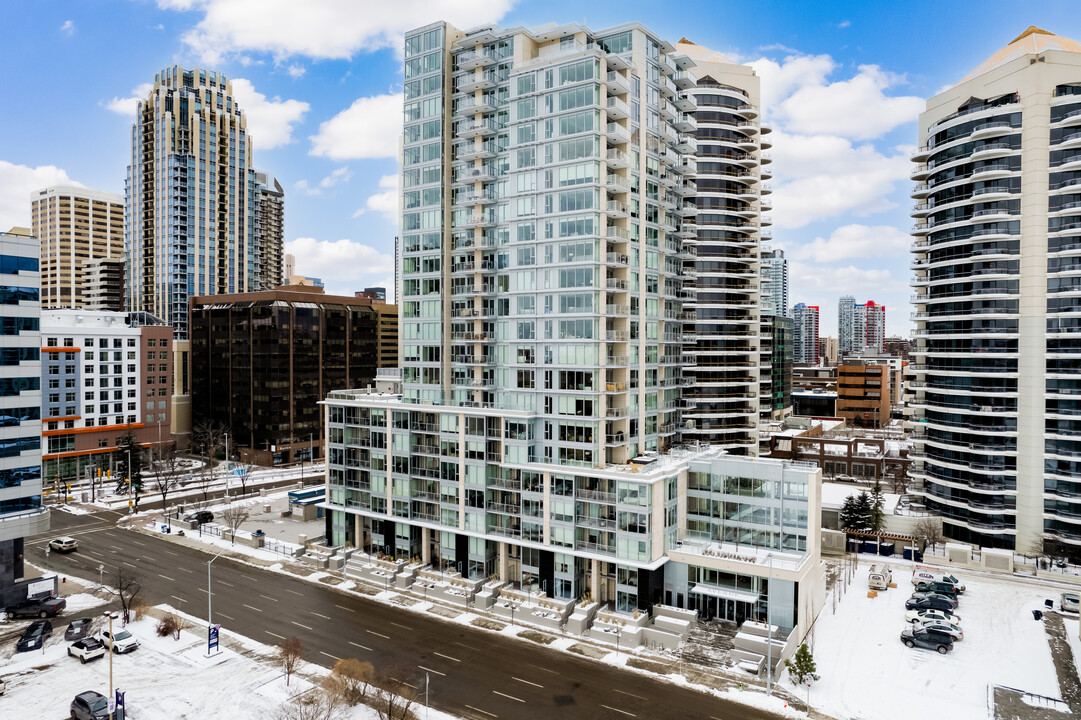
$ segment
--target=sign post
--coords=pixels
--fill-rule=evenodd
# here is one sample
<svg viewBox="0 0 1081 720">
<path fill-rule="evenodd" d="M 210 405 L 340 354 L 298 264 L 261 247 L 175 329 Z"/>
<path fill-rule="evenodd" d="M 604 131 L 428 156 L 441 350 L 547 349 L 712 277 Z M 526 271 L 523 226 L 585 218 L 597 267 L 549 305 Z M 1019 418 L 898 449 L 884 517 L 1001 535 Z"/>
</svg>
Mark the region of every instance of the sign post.
<svg viewBox="0 0 1081 720">
<path fill-rule="evenodd" d="M 221 626 L 218 624 L 213 624 L 209 626 L 208 633 L 208 651 L 207 653 L 208 657 L 218 651 L 220 652 L 219 647 L 219 631 Z"/>
</svg>

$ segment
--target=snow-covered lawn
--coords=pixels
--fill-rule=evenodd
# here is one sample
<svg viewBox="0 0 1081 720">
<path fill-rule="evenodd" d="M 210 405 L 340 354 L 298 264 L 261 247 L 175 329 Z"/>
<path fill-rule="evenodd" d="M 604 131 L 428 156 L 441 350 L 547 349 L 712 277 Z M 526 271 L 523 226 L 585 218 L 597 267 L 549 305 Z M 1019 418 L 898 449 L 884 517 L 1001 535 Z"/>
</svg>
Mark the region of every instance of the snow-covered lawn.
<svg viewBox="0 0 1081 720">
<path fill-rule="evenodd" d="M 180 641 L 156 636 L 156 620 L 146 618 L 128 624 L 127 629 L 139 638 L 141 646 L 133 652 L 113 657 L 114 683 L 125 695 L 129 720 L 178 720 L 213 717 L 235 720 L 266 720 L 294 695 L 310 689 L 328 670 L 305 662 L 299 671 L 310 679 L 294 675 L 288 687 L 275 659 L 276 648 L 232 635 L 233 647 L 209 659 L 205 657 L 205 627 L 183 631 Z M 0 699 L 0 718 L 66 718 L 72 697 L 90 689 L 106 695 L 109 682 L 109 657 L 83 664 L 66 654 L 68 643 L 63 641 L 63 618 L 54 622 L 54 634 L 44 651 L 12 654 L 13 645 L 0 656 L 0 675 L 7 681 L 7 691 Z M 358 706 L 345 716 L 349 720 L 375 720 L 377 714 L 370 708 Z M 432 719 L 447 720 L 452 717 L 432 710 Z"/>
<path fill-rule="evenodd" d="M 1046 696 L 1061 697 L 1057 677 L 1043 624 L 1033 620 L 1032 609 L 1043 609 L 1044 598 L 1057 598 L 1062 589 L 972 573 L 958 574 L 968 587 L 956 610 L 963 620 L 964 640 L 955 643 L 952 651 L 944 656 L 930 650 L 904 647 L 899 637 L 905 626 L 904 603 L 911 593 L 910 574 L 905 568 L 895 569 L 894 578 L 899 586 L 868 599 L 866 585 L 867 565 L 862 563 L 834 615 L 831 599 L 816 623 L 813 653 L 821 679 L 810 688 L 811 705 L 837 718 L 876 718 L 880 720 L 909 720 L 919 708 L 934 709 L 934 716 L 953 718 L 985 717 L 988 685 L 999 684 Z M 785 671 L 782 682 L 798 696 L 805 696 L 806 688 L 795 687 Z"/>
</svg>

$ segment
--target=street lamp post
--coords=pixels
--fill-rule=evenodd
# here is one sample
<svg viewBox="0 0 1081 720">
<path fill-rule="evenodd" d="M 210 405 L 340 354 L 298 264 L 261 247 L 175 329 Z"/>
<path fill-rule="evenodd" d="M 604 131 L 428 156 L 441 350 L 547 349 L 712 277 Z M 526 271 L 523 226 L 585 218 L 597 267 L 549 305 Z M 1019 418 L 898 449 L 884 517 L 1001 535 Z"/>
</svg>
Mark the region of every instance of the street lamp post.
<svg viewBox="0 0 1081 720">
<path fill-rule="evenodd" d="M 425 714 L 426 720 L 429 716 L 429 681 L 430 673 L 426 672 L 425 679 Z"/>
<path fill-rule="evenodd" d="M 773 672 L 772 659 L 773 631 L 772 626 L 772 604 L 771 600 L 772 592 L 772 579 L 773 553 L 768 553 L 769 567 L 769 578 L 767 588 L 767 695 L 772 695 L 772 670 Z"/>
<path fill-rule="evenodd" d="M 113 682 L 113 657 L 114 653 L 111 648 L 108 653 L 109 657 L 109 693 L 108 697 L 110 710 L 109 715 L 109 720 L 114 720 L 115 706 L 115 688 Z M 112 622 L 116 614 L 110 611 L 105 613 L 109 623 L 109 633 L 110 643 L 113 643 L 113 627 Z"/>
<path fill-rule="evenodd" d="M 127 465 L 128 497 L 129 504 L 128 505 L 129 511 L 128 509 L 129 514 L 133 514 L 132 495 L 132 473 L 131 452 L 130 445 L 127 451 L 127 457 L 128 461 Z"/>
<path fill-rule="evenodd" d="M 208 579 L 208 647 L 207 656 L 210 657 L 209 638 L 209 634 L 213 626 L 212 621 L 212 597 L 211 574 L 211 565 L 215 560 L 228 550 L 222 550 L 213 558 L 207 561 Z"/>
</svg>

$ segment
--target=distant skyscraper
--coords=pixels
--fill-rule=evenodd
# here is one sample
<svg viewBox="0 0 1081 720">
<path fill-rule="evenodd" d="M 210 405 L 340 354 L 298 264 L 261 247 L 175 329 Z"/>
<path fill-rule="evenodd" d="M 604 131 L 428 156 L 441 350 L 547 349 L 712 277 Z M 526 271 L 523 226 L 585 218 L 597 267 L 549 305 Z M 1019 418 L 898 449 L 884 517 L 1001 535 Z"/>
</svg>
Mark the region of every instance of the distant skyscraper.
<svg viewBox="0 0 1081 720">
<path fill-rule="evenodd" d="M 284 220 L 284 191 L 275 177 L 263 171 L 253 170 L 250 174 L 253 181 L 252 187 L 254 194 L 253 206 L 252 253 L 254 259 L 256 280 L 254 290 L 272 290 L 284 284 L 283 268 Z"/>
<path fill-rule="evenodd" d="M 41 302 L 43 308 L 82 308 L 87 306 L 86 264 L 99 258 L 124 260 L 124 211 L 123 198 L 117 195 L 78 187 L 53 186 L 31 193 L 32 232 L 40 241 L 41 281 Z"/>
<path fill-rule="evenodd" d="M 762 313 L 787 317 L 791 317 L 789 309 L 789 275 L 787 259 L 783 249 L 766 247 L 762 250 L 761 259 L 761 299 Z"/>
<path fill-rule="evenodd" d="M 819 361 L 818 355 L 819 337 L 819 307 L 798 303 L 793 309 L 793 327 L 792 331 L 793 345 L 793 363 L 815 363 Z"/>
<path fill-rule="evenodd" d="M 274 249 L 265 250 L 260 244 L 281 242 L 273 194 L 281 188 L 275 183 L 257 191 L 252 166 L 252 140 L 246 131 L 246 118 L 233 95 L 231 84 L 222 74 L 203 69 L 187 70 L 174 65 L 158 73 L 147 99 L 139 103 L 132 135 L 132 150 L 126 185 L 125 251 L 129 308 L 157 315 L 175 328 L 177 340 L 187 339 L 188 297 L 251 291 L 263 284 L 263 259 L 273 264 Z M 266 218 L 266 229 L 256 233 L 257 197 L 268 198 L 260 217 Z"/>
<path fill-rule="evenodd" d="M 0 368 L 0 417 L 0 442 L 4 449 L 0 456 L 0 582 L 0 604 L 6 606 L 28 597 L 24 576 L 24 538 L 48 531 L 49 513 L 42 503 L 41 453 L 42 429 L 40 417 L 42 396 L 41 390 L 39 272 L 40 245 L 27 228 L 14 228 L 8 233 L 0 233 L 0 281 L 4 298 L 0 315 L 4 338 Z"/>
<path fill-rule="evenodd" d="M 838 353 L 850 352 L 855 349 L 855 297 L 851 295 L 845 295 L 840 297 L 838 304 Z"/>
<path fill-rule="evenodd" d="M 914 293 L 915 342 L 910 369 L 910 427 L 915 444 L 910 475 L 927 508 L 942 515 L 944 535 L 953 540 L 1029 552 L 1050 537 L 1081 550 L 1081 307 L 1081 184 L 1078 125 L 1081 120 L 1081 43 L 1032 26 L 956 84 L 930 99 L 919 121 L 919 144 L 915 160 Z"/>
<path fill-rule="evenodd" d="M 84 267 L 84 293 L 86 309 L 102 311 L 122 311 L 125 307 L 125 263 L 123 259 L 119 258 L 104 258 L 88 261 Z"/>
<path fill-rule="evenodd" d="M 853 296 L 847 295 L 840 298 L 838 308 L 839 353 L 850 353 L 883 352 L 886 334 L 885 315 L 886 307 L 870 301 L 864 304 L 857 304 Z"/>
</svg>

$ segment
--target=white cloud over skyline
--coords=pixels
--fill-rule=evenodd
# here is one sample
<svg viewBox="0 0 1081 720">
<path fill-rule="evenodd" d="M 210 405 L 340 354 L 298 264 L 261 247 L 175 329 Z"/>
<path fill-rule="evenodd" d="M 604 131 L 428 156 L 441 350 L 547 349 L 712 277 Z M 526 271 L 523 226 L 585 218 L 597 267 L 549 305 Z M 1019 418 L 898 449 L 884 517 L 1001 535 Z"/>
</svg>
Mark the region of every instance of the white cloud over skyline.
<svg viewBox="0 0 1081 720">
<path fill-rule="evenodd" d="M 31 167 L 0 160 L 0 231 L 7 232 L 12 226 L 31 227 L 31 192 L 53 185 L 67 185 L 82 186 L 82 184 L 71 179 L 64 169 L 51 165 Z"/>
<path fill-rule="evenodd" d="M 399 140 L 402 130 L 402 110 L 403 98 L 401 93 L 358 98 L 351 105 L 320 125 L 318 133 L 310 137 L 312 145 L 310 154 L 337 160 L 396 158 L 398 154 Z"/>
</svg>

